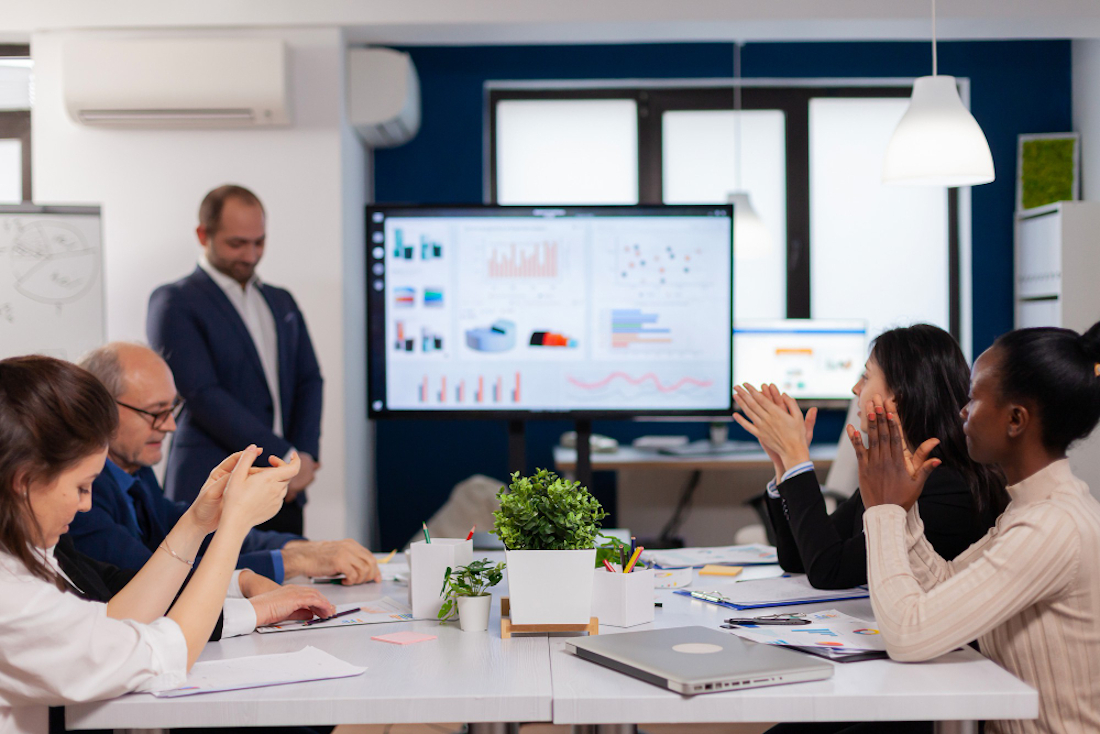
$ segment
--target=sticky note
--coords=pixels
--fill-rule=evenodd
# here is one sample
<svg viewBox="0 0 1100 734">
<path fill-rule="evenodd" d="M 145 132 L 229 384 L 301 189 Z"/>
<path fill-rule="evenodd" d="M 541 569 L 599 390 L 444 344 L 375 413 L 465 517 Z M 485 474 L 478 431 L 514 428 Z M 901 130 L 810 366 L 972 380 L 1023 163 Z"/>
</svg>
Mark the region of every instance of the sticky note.
<svg viewBox="0 0 1100 734">
<path fill-rule="evenodd" d="M 712 564 L 707 564 L 699 571 L 699 575 L 724 576 L 732 577 L 738 575 L 742 572 L 742 567 L 738 566 L 728 566 Z"/>
<path fill-rule="evenodd" d="M 437 639 L 435 635 L 424 634 L 411 631 L 403 631 L 399 632 L 375 636 L 370 639 L 394 644 L 403 645 L 418 643 Z"/>
</svg>

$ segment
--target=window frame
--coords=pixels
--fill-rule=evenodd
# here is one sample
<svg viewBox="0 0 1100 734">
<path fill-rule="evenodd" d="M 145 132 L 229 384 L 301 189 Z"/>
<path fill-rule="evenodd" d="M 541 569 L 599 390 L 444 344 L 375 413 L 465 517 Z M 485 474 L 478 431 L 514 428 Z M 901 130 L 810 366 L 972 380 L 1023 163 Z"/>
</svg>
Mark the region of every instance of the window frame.
<svg viewBox="0 0 1100 734">
<path fill-rule="evenodd" d="M 517 100 L 627 99 L 636 101 L 638 112 L 638 197 L 640 206 L 663 203 L 663 113 L 671 111 L 733 110 L 733 85 L 740 84 L 742 110 L 778 109 L 784 112 L 786 128 L 787 263 L 786 318 L 810 318 L 811 314 L 809 128 L 809 102 L 815 98 L 911 97 L 912 80 L 870 80 L 866 83 L 843 80 L 797 80 L 747 79 L 743 80 L 689 80 L 666 82 L 632 82 L 626 85 L 614 82 L 487 83 L 486 90 L 486 123 L 484 181 L 485 203 L 494 204 L 497 199 L 496 111 L 498 102 Z M 948 263 L 948 330 L 960 343 L 963 337 L 959 189 L 947 189 Z"/>
</svg>

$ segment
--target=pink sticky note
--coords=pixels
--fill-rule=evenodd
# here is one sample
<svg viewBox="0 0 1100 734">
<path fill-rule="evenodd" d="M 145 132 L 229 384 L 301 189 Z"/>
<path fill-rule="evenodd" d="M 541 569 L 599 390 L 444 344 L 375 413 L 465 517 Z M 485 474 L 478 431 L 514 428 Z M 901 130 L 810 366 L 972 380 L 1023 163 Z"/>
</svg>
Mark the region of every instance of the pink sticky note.
<svg viewBox="0 0 1100 734">
<path fill-rule="evenodd" d="M 426 634 L 410 631 L 399 632 L 375 636 L 370 639 L 379 641 L 402 645 L 412 644 L 437 639 L 435 635 Z"/>
</svg>

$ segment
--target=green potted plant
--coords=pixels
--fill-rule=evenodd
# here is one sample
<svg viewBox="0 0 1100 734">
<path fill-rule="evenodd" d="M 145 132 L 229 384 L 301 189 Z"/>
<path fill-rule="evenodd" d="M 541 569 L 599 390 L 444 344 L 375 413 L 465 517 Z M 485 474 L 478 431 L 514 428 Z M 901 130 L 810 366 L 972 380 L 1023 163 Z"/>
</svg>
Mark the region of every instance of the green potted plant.
<svg viewBox="0 0 1100 734">
<path fill-rule="evenodd" d="M 446 597 L 438 614 L 439 621 L 448 621 L 457 615 L 462 631 L 487 631 L 492 597 L 488 590 L 502 580 L 505 563 L 501 562 L 494 565 L 489 559 L 482 559 L 454 569 L 447 567 L 444 577 L 444 583 L 439 595 Z"/>
<path fill-rule="evenodd" d="M 508 571 L 511 620 L 516 625 L 545 624 L 586 624 L 591 614 L 592 579 L 595 563 L 595 541 L 606 513 L 598 501 L 579 482 L 563 480 L 552 472 L 539 469 L 532 477 L 521 477 L 518 472 L 513 474 L 511 484 L 499 490 L 500 509 L 494 512 L 495 522 L 493 532 L 504 543 Z"/>
</svg>

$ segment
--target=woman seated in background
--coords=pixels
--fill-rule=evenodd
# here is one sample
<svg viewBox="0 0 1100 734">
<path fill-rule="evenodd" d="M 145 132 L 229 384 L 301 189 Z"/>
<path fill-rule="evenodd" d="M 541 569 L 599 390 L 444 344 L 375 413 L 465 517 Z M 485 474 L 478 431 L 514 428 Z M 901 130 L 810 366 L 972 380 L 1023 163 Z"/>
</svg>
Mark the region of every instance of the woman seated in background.
<svg viewBox="0 0 1100 734">
<path fill-rule="evenodd" d="M 163 690 L 181 686 L 216 624 L 244 537 L 253 526 L 272 517 L 282 505 L 288 482 L 298 472 L 299 460 L 266 469 L 251 469 L 261 450 L 251 447 L 216 467 L 194 503 L 146 566 L 106 604 L 90 602 L 69 591 L 72 587 L 52 552 L 77 512 L 90 506 L 91 483 L 104 467 L 108 440 L 117 425 L 117 410 L 109 393 L 92 375 L 70 363 L 44 357 L 0 359 L 0 731 L 47 732 L 47 706 L 110 698 L 132 691 Z M 173 605 L 203 539 L 216 530 L 202 561 Z"/>
<path fill-rule="evenodd" d="M 1070 468 L 1067 447 L 1090 434 L 1100 419 L 1100 327 L 1098 323 L 1082 336 L 1068 329 L 1042 328 L 1013 331 L 1001 337 L 975 363 L 969 401 L 961 413 L 971 458 L 1004 471 L 1011 501 L 991 532 L 950 562 L 928 542 L 922 486 L 938 471 L 935 458 L 924 461 L 915 474 L 906 465 L 902 445 L 907 416 L 878 408 L 868 425 L 868 449 L 853 426 L 847 429 L 856 450 L 866 512 L 870 592 L 876 619 L 892 658 L 909 661 L 931 660 L 977 638 L 982 653 L 1039 691 L 1039 719 L 1032 721 L 990 721 L 985 732 L 1100 732 L 1100 689 L 1094 676 L 1100 656 L 1100 505 Z"/>
<path fill-rule="evenodd" d="M 862 376 L 852 390 L 860 401 L 877 395 L 903 418 L 902 432 L 908 447 L 917 446 L 915 439 L 930 439 L 906 457 L 911 466 L 919 466 L 931 456 L 942 463 L 929 477 L 919 501 L 929 540 L 939 554 L 950 560 L 986 534 L 1008 501 L 1000 476 L 969 458 L 959 411 L 966 402 L 970 376 L 968 365 L 956 341 L 945 330 L 923 324 L 888 330 L 875 339 Z M 810 408 L 805 418 L 793 399 L 780 393 L 774 385 L 763 385 L 761 392 L 748 385 L 735 387 L 735 398 L 745 415 L 735 414 L 733 419 L 758 439 L 775 466 L 775 479 L 768 487 L 767 509 L 775 532 L 779 563 L 785 571 L 805 573 L 814 588 L 843 589 L 867 582 L 866 544 L 863 529 L 864 502 L 859 489 L 829 515 L 808 453 L 817 411 Z M 866 431 L 869 416 L 861 410 L 861 424 Z"/>
</svg>

